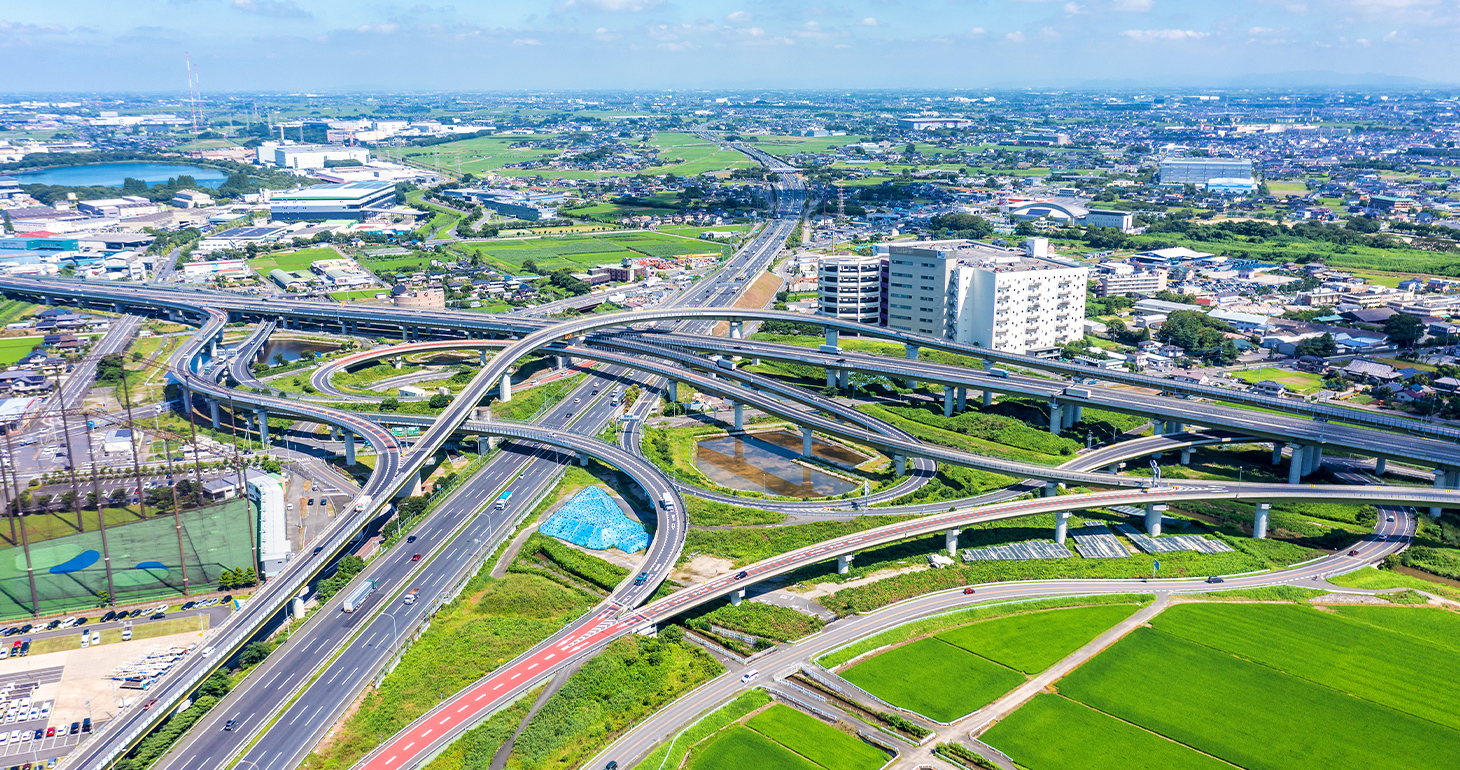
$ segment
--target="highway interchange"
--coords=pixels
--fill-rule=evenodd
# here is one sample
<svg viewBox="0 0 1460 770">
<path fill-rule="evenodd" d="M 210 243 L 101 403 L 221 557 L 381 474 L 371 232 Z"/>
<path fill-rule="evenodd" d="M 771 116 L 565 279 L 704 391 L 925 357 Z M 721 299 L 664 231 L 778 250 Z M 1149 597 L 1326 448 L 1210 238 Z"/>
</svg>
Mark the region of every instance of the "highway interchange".
<svg viewBox="0 0 1460 770">
<path fill-rule="evenodd" d="M 806 197 L 798 177 L 752 148 L 737 147 L 778 171 L 776 214 L 725 266 L 657 309 L 560 321 L 457 313 L 389 312 L 302 302 L 283 307 L 236 295 L 128 286 L 83 287 L 66 281 L 0 279 L 0 289 L 11 295 L 121 306 L 197 323 L 200 329 L 170 362 L 191 407 L 194 397 L 330 425 L 371 443 L 378 461 L 356 502 L 319 541 L 320 549 L 295 559 L 213 635 L 206 653 L 192 655 L 149 693 L 164 705 L 180 702 L 211 670 L 237 650 L 354 543 L 360 530 L 387 513 L 391 497 L 414 489 L 429 458 L 458 431 L 507 437 L 511 442 L 413 529 L 417 543 L 389 549 L 359 577 L 379 584 L 364 613 L 340 613 L 329 602 L 161 762 L 161 768 L 225 767 L 229 762 L 264 769 L 296 766 L 355 696 L 388 663 L 400 641 L 512 531 L 527 504 L 500 511 L 489 505 L 501 489 L 519 488 L 521 501 L 547 489 L 572 454 L 600 459 L 632 476 L 653 502 L 701 491 L 671 482 L 637 454 L 636 432 L 628 430 L 624 449 L 592 438 L 621 411 L 604 397 L 615 382 L 639 381 L 646 394 L 629 412 L 642 418 L 667 381 L 683 382 L 807 427 L 923 461 L 896 494 L 905 494 L 940 461 L 1005 473 L 1018 478 L 1089 485 L 1111 491 L 1017 499 L 1042 484 L 1031 482 L 981 498 L 935 504 L 939 512 L 814 545 L 747 567 L 743 580 L 728 576 L 693 585 L 641 607 L 676 562 L 687 529 L 683 504 L 657 508 L 653 541 L 643 565 L 648 581 L 627 580 L 602 605 L 438 707 L 376 749 L 360 766 L 386 768 L 414 767 L 502 705 L 624 634 L 647 629 L 688 609 L 800 567 L 891 542 L 994 519 L 1096 507 L 1190 500 L 1342 500 L 1386 505 L 1455 506 L 1460 498 L 1446 474 L 1435 488 L 1365 485 L 1191 483 L 1175 486 L 1093 471 L 1122 459 L 1199 443 L 1262 439 L 1316 442 L 1448 469 L 1456 454 L 1444 427 L 1405 425 L 1414 435 L 1396 443 L 1365 417 L 1343 418 L 1369 427 L 1263 414 L 1150 396 L 1136 404 L 1128 391 L 1089 388 L 1084 396 L 1055 380 L 898 361 L 838 351 L 830 334 L 824 353 L 706 336 L 712 321 L 732 321 L 734 337 L 745 320 L 809 320 L 846 333 L 845 323 L 730 306 L 772 261 L 799 218 Z M 1071 405 L 1088 404 L 1155 415 L 1164 422 L 1226 428 L 1234 433 L 1160 436 L 1094 452 L 1056 469 L 928 446 L 833 401 L 751 373 L 727 371 L 687 350 L 799 361 L 984 390 L 1042 395 Z M 277 325 L 310 323 L 350 333 L 388 328 L 404 337 L 443 336 L 457 340 L 513 335 L 439 417 L 423 419 L 423 434 L 405 446 L 372 417 L 311 402 L 228 389 L 204 365 L 226 322 L 252 318 L 265 320 L 228 367 L 235 382 L 258 388 L 245 364 Z M 515 363 L 542 351 L 602 362 L 570 400 L 564 398 L 532 426 L 472 419 L 474 408 L 492 393 L 507 393 Z M 68 766 L 101 768 L 135 742 L 169 709 L 126 711 L 74 754 Z M 1067 582 L 994 589 L 993 597 L 1112 591 L 1191 590 L 1192 583 L 1133 585 L 1123 581 Z M 881 333 L 898 341 L 1048 372 L 1059 367 L 1021 357 L 962 349 L 945 341 Z M 1402 538 L 1362 544 L 1359 556 L 1320 562 L 1328 572 L 1360 566 L 1402 546 Z M 641 741 L 675 715 L 665 712 L 624 738 L 625 752 L 642 754 Z M 933 595 L 899 606 L 898 613 L 945 609 L 961 599 Z M 1259 586 L 1309 576 L 1314 565 L 1239 580 Z M 801 513 L 833 506 L 775 501 L 765 506 Z M 395 600 L 407 588 L 422 588 L 423 600 L 409 606 Z M 867 623 L 841 622 L 836 634 L 852 634 Z M 624 333 L 605 330 L 626 324 L 650 325 Z M 1311 407 L 1291 407 L 1302 418 L 1316 415 Z M 223 731 L 217 723 L 232 719 L 238 729 Z M 1397 526 L 1413 528 L 1406 513 Z"/>
</svg>

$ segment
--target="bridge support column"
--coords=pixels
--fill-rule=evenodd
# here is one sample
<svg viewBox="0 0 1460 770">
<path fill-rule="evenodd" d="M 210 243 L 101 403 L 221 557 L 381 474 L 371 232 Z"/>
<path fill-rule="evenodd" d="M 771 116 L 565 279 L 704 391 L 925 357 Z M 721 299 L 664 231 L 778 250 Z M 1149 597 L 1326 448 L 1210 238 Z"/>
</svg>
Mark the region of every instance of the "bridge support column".
<svg viewBox="0 0 1460 770">
<path fill-rule="evenodd" d="M 1162 518 L 1163 511 L 1167 510 L 1167 506 L 1149 503 L 1145 507 L 1144 524 L 1148 535 L 1153 538 L 1161 536 Z"/>
<path fill-rule="evenodd" d="M 571 365 L 571 359 L 564 356 L 554 356 L 554 370 L 561 370 L 567 368 Z"/>
<path fill-rule="evenodd" d="M 961 533 L 961 529 L 951 529 L 945 531 L 945 548 L 950 556 L 956 556 L 958 545 L 958 538 Z"/>
<path fill-rule="evenodd" d="M 1067 541 L 1070 515 L 1070 511 L 1058 511 L 1056 514 L 1055 543 L 1062 545 Z"/>
<path fill-rule="evenodd" d="M 736 340 L 743 339 L 743 321 L 739 320 L 733 320 L 729 322 L 729 337 Z"/>
<path fill-rule="evenodd" d="M 479 366 L 485 367 L 487 364 L 488 356 L 488 352 L 484 347 L 480 352 L 479 362 Z"/>
<path fill-rule="evenodd" d="M 731 606 L 739 606 L 745 597 L 745 589 L 737 589 L 729 595 Z"/>
<path fill-rule="evenodd" d="M 808 426 L 803 426 L 801 430 L 802 445 L 801 456 L 807 458 L 812 457 L 813 439 L 813 430 Z"/>
<path fill-rule="evenodd" d="M 1050 433 L 1058 435 L 1061 431 L 1063 427 L 1063 406 L 1056 401 L 1051 401 L 1049 404 L 1050 415 L 1049 420 L 1049 429 Z"/>
<path fill-rule="evenodd" d="M 994 393 L 985 389 L 982 393 L 982 406 L 985 408 L 992 407 L 994 400 Z"/>
<path fill-rule="evenodd" d="M 967 399 L 968 391 L 967 387 L 961 386 L 957 388 L 956 403 L 955 410 L 961 413 L 967 409 Z"/>
<path fill-rule="evenodd" d="M 825 331 L 824 343 L 821 349 L 824 352 L 840 352 L 838 336 L 838 330 L 831 328 L 826 328 Z"/>
<path fill-rule="evenodd" d="M 220 430 L 220 411 L 221 403 L 214 399 L 209 399 L 208 403 L 212 430 L 216 431 Z"/>
<path fill-rule="evenodd" d="M 1194 450 L 1192 447 L 1185 447 L 1180 450 L 1180 465 L 1190 465 L 1190 461 Z"/>
<path fill-rule="evenodd" d="M 1292 450 L 1288 479 L 1288 484 L 1299 484 L 1302 478 L 1305 461 L 1305 446 L 1294 444 Z"/>
<path fill-rule="evenodd" d="M 1072 404 L 1065 404 L 1062 409 L 1063 415 L 1063 423 L 1062 427 L 1065 429 L 1071 429 L 1081 419 L 1080 406 Z"/>
<path fill-rule="evenodd" d="M 1311 473 L 1321 470 L 1323 459 L 1323 447 L 1316 445 L 1310 448 L 1312 456 L 1311 466 L 1309 472 Z"/>
<path fill-rule="evenodd" d="M 261 443 L 266 449 L 269 445 L 268 411 L 264 409 L 260 409 L 256 411 L 257 426 Z"/>
<path fill-rule="evenodd" d="M 1118 475 L 1120 471 L 1120 463 L 1111 463 L 1110 465 L 1106 466 L 1106 470 L 1113 475 Z"/>
<path fill-rule="evenodd" d="M 342 431 L 345 448 L 345 461 L 347 466 L 352 466 L 356 464 L 355 447 L 355 437 L 352 431 Z"/>
<path fill-rule="evenodd" d="M 845 391 L 849 389 L 850 370 L 844 369 L 838 369 L 836 377 L 836 385 L 839 390 Z"/>
<path fill-rule="evenodd" d="M 1449 480 L 1449 473 L 1446 469 L 1438 468 L 1434 472 L 1434 477 L 1433 486 L 1437 489 L 1445 489 Z M 1437 519 L 1441 516 L 1443 509 L 1437 506 L 1429 508 L 1429 514 L 1432 518 Z"/>
<path fill-rule="evenodd" d="M 909 344 L 905 344 L 906 359 L 910 361 L 918 361 L 920 346 Z M 915 388 L 918 384 L 918 380 L 911 378 L 906 378 L 904 384 L 907 389 Z"/>
<path fill-rule="evenodd" d="M 398 370 L 403 367 L 403 357 L 398 355 L 393 360 L 393 367 Z"/>
<path fill-rule="evenodd" d="M 906 456 L 902 455 L 895 455 L 894 458 L 896 476 L 901 477 L 906 474 Z"/>
<path fill-rule="evenodd" d="M 1256 504 L 1252 536 L 1255 539 L 1262 539 L 1266 538 L 1269 523 L 1271 504 L 1267 502 L 1261 502 Z"/>
<path fill-rule="evenodd" d="M 825 388 L 832 388 L 837 387 L 839 374 L 837 370 L 828 368 L 825 370 L 826 378 Z"/>
<path fill-rule="evenodd" d="M 955 388 L 952 386 L 944 386 L 943 401 L 944 418 L 948 418 L 953 415 L 955 403 Z"/>
<path fill-rule="evenodd" d="M 1281 464 L 1282 460 L 1282 452 L 1284 444 L 1280 442 L 1273 442 L 1272 465 L 1276 466 Z"/>
<path fill-rule="evenodd" d="M 581 452 L 577 452 L 577 458 L 580 466 L 586 466 L 589 464 L 590 458 L 588 454 Z"/>
<path fill-rule="evenodd" d="M 219 357 L 218 346 L 218 339 L 214 339 L 210 341 L 209 354 L 210 359 L 216 359 Z"/>
<path fill-rule="evenodd" d="M 678 402 L 678 381 L 670 380 L 667 385 L 667 397 L 672 402 Z"/>
<path fill-rule="evenodd" d="M 509 374 L 504 373 L 501 378 L 499 385 L 499 400 L 504 402 L 512 400 L 511 378 Z"/>
<path fill-rule="evenodd" d="M 1387 458 L 1380 457 L 1375 459 L 1374 475 L 1378 476 L 1384 474 L 1387 469 Z"/>
<path fill-rule="evenodd" d="M 1168 424 L 1168 433 L 1183 433 L 1185 430 L 1185 425 L 1178 421 L 1170 421 Z"/>
<path fill-rule="evenodd" d="M 419 472 L 412 475 L 411 481 L 400 489 L 395 495 L 395 499 L 402 499 L 423 494 L 422 483 L 421 477 Z"/>
<path fill-rule="evenodd" d="M 849 566 L 854 557 L 854 554 L 845 554 L 837 557 L 837 574 L 846 574 L 849 570 Z"/>
<path fill-rule="evenodd" d="M 1053 497 L 1058 495 L 1058 483 L 1053 481 L 1047 481 L 1043 487 L 1042 496 L 1047 497 Z"/>
<path fill-rule="evenodd" d="M 739 431 L 743 431 L 744 427 L 744 405 L 738 402 L 734 404 L 734 430 Z"/>
</svg>

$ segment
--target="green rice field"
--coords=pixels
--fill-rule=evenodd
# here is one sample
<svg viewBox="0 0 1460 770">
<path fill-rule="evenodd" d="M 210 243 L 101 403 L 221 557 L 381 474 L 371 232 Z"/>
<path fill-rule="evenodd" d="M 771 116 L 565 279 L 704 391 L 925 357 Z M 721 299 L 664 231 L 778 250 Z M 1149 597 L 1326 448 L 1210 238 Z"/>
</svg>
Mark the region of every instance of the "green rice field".
<svg viewBox="0 0 1460 770">
<path fill-rule="evenodd" d="M 1134 605 L 1099 605 L 1094 606 L 1020 614 L 981 622 L 937 634 L 937 639 L 1027 674 L 1040 672 L 1077 650 L 1100 634 L 1133 614 L 1138 608 Z"/>
<path fill-rule="evenodd" d="M 1020 766 L 1034 770 L 1060 770 L 1079 767 L 1083 770 L 1216 770 L 1230 765 L 1159 735 L 1057 695 L 1043 692 L 1013 714 L 997 723 L 980 737 L 985 742 L 1016 758 Z"/>
<path fill-rule="evenodd" d="M 952 722 L 986 705 L 1026 681 L 1022 674 L 935 638 L 924 638 L 878 655 L 840 672 L 844 678 L 887 702 L 944 723 Z"/>
</svg>

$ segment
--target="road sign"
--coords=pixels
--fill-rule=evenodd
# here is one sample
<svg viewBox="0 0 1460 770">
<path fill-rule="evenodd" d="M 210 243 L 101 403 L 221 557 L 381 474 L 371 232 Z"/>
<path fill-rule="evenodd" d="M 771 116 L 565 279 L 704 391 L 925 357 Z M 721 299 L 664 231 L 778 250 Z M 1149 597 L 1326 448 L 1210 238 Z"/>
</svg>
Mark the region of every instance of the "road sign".
<svg viewBox="0 0 1460 770">
<path fill-rule="evenodd" d="M 1153 471 L 1153 477 L 1154 481 L 1159 482 L 1161 479 L 1161 471 L 1159 463 L 1154 459 L 1150 460 L 1150 465 Z"/>
</svg>

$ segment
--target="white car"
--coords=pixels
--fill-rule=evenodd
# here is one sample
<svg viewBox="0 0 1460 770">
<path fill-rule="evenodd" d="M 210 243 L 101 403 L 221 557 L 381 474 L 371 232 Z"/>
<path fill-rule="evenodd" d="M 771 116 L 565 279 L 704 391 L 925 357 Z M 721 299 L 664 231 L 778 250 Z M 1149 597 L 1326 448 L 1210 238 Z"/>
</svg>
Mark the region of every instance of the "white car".
<svg viewBox="0 0 1460 770">
<path fill-rule="evenodd" d="M 41 706 L 40 717 L 44 719 L 48 719 L 52 710 L 52 701 L 47 701 Z"/>
</svg>

